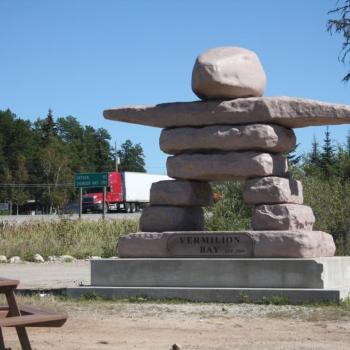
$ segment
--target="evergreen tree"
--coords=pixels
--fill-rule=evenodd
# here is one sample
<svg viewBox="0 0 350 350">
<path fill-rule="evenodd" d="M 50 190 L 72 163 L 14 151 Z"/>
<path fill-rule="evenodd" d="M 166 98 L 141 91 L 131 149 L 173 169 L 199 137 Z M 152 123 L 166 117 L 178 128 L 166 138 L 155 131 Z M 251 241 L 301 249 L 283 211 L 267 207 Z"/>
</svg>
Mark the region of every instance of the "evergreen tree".
<svg viewBox="0 0 350 350">
<path fill-rule="evenodd" d="M 120 159 L 120 163 L 119 170 L 123 171 L 146 172 L 145 167 L 144 155 L 143 150 L 140 144 L 133 144 L 130 140 L 126 140 L 121 146 L 121 149 L 117 152 Z"/>
<path fill-rule="evenodd" d="M 97 172 L 96 167 L 97 167 L 95 163 L 96 156 L 94 151 L 95 149 L 95 142 L 96 138 L 95 135 L 96 131 L 93 127 L 89 126 L 85 126 L 84 131 L 83 129 L 84 154 L 83 156 L 87 163 L 87 167 L 85 169 L 86 172 Z"/>
<path fill-rule="evenodd" d="M 48 145 L 51 139 L 57 136 L 56 124 L 53 117 L 52 111 L 50 108 L 45 119 L 39 119 L 34 123 L 36 132 L 40 138 L 41 140 L 41 145 L 44 146 Z"/>
<path fill-rule="evenodd" d="M 70 167 L 73 172 L 82 172 L 89 171 L 90 166 L 89 161 L 87 157 L 88 151 L 86 148 L 87 146 L 84 139 L 84 129 L 75 117 L 69 116 L 68 117 L 62 118 L 57 119 L 56 123 L 57 127 L 57 134 L 60 140 L 66 145 L 67 145 L 66 150 L 68 154 L 70 161 Z"/>
<path fill-rule="evenodd" d="M 321 154 L 321 161 L 320 163 L 323 175 L 328 178 L 329 177 L 333 176 L 336 172 L 335 155 L 334 147 L 331 140 L 330 135 L 329 128 L 327 127 L 326 129 L 324 141 Z"/>
<path fill-rule="evenodd" d="M 314 136 L 312 144 L 312 149 L 310 157 L 310 163 L 315 166 L 319 166 L 320 164 L 320 154 L 319 145 L 315 136 Z"/>
<path fill-rule="evenodd" d="M 335 153 L 336 160 L 335 158 L 335 163 L 336 175 L 340 178 L 340 182 L 348 178 L 350 173 L 349 172 L 350 168 L 349 165 L 350 165 L 349 161 L 350 159 L 346 149 L 340 145 L 338 145 L 336 155 Z"/>
<path fill-rule="evenodd" d="M 48 113 L 46 118 L 44 121 L 42 130 L 44 138 L 48 140 L 49 139 L 56 135 L 56 124 L 55 124 L 52 112 L 51 108 L 50 110 L 49 108 Z"/>
<path fill-rule="evenodd" d="M 5 168 L 7 164 L 4 152 L 4 138 L 1 132 L 0 133 L 0 179 L 4 168 Z"/>
<path fill-rule="evenodd" d="M 350 156 L 350 130 L 348 130 L 348 134 L 346 138 L 346 151 L 349 156 Z"/>
<path fill-rule="evenodd" d="M 18 155 L 16 162 L 17 162 L 16 171 L 13 176 L 12 179 L 15 185 L 12 189 L 12 201 L 16 206 L 16 213 L 19 214 L 19 206 L 23 205 L 29 198 L 29 194 L 26 190 L 25 184 L 28 180 L 29 177 L 28 174 L 25 157 L 22 155 Z"/>
<path fill-rule="evenodd" d="M 0 188 L 1 201 L 6 202 L 12 201 L 12 187 L 7 185 L 12 184 L 12 176 L 10 171 L 7 167 L 3 169 L 2 170 L 2 174 L 0 179 L 0 183 L 4 186 Z"/>
<path fill-rule="evenodd" d="M 103 129 L 104 128 L 99 128 L 95 133 L 94 137 L 95 141 L 94 150 L 95 159 L 94 162 L 96 166 L 96 171 L 99 172 L 111 171 L 114 170 L 114 165 L 112 151 L 111 147 L 109 143 L 111 138 L 107 130 Z"/>
<path fill-rule="evenodd" d="M 301 167 L 305 174 L 309 176 L 319 176 L 321 171 L 320 168 L 321 158 L 319 144 L 315 136 L 314 135 L 312 145 L 311 152 L 304 156 L 303 161 Z"/>
<path fill-rule="evenodd" d="M 288 153 L 287 158 L 289 167 L 294 167 L 298 166 L 302 158 L 302 156 L 297 154 L 296 151 L 299 144 L 296 144 L 290 152 Z"/>
<path fill-rule="evenodd" d="M 69 159 L 66 150 L 66 148 L 60 140 L 56 139 L 52 139 L 48 145 L 40 151 L 39 155 L 44 183 L 48 185 L 43 192 L 43 199 L 48 209 L 49 213 L 52 213 L 54 208 L 58 209 L 62 207 L 64 203 L 68 200 L 70 188 L 59 186 L 63 184 L 72 183 L 73 177 L 69 165 Z"/>
</svg>

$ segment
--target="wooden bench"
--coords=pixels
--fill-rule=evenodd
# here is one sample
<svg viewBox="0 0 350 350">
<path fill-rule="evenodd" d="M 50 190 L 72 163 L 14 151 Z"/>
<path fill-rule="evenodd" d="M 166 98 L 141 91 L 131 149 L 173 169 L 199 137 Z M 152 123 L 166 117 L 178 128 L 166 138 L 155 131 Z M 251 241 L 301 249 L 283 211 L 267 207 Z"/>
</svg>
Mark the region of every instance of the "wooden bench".
<svg viewBox="0 0 350 350">
<path fill-rule="evenodd" d="M 20 281 L 0 278 L 0 294 L 5 294 L 8 306 L 0 307 L 0 350 L 9 350 L 5 346 L 2 331 L 2 327 L 15 327 L 21 346 L 22 350 L 32 350 L 26 329 L 25 327 L 60 327 L 68 320 L 66 315 L 54 313 L 47 311 L 35 309 L 31 307 L 23 307 L 19 308 L 15 296 L 15 291 Z"/>
</svg>

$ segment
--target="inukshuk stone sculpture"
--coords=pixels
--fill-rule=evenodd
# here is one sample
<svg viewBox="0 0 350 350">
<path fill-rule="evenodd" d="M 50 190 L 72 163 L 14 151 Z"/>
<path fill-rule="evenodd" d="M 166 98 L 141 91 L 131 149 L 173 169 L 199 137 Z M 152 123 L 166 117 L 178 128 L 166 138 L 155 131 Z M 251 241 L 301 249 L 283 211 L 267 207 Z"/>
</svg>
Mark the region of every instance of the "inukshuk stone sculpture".
<svg viewBox="0 0 350 350">
<path fill-rule="evenodd" d="M 160 149 L 171 155 L 167 161 L 167 173 L 176 180 L 163 181 L 153 184 L 150 195 L 150 206 L 143 211 L 140 222 L 141 232 L 124 236 L 119 239 L 119 257 L 198 257 L 202 256 L 229 257 L 309 257 L 334 256 L 335 247 L 331 234 L 312 230 L 315 219 L 311 207 L 303 205 L 303 195 L 302 184 L 290 177 L 285 154 L 295 148 L 296 138 L 292 128 L 316 125 L 350 123 L 350 110 L 348 106 L 329 104 L 305 99 L 285 97 L 262 97 L 265 86 L 265 73 L 256 54 L 248 50 L 235 47 L 224 47 L 209 50 L 197 58 L 192 75 L 192 90 L 204 101 L 172 103 L 151 106 L 118 108 L 104 111 L 104 118 L 164 128 L 160 137 Z M 253 206 L 252 221 L 253 231 L 235 232 L 204 232 L 203 207 L 212 205 L 213 201 L 209 181 L 245 180 L 244 201 Z"/>
</svg>

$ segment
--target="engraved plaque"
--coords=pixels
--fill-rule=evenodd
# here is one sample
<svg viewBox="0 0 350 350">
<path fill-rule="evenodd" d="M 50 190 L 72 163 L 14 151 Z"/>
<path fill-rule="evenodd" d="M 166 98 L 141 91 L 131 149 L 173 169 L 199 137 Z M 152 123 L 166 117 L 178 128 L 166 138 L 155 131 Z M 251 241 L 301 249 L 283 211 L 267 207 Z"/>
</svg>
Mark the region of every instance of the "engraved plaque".
<svg viewBox="0 0 350 350">
<path fill-rule="evenodd" d="M 179 257 L 235 257 L 239 258 L 252 257 L 254 256 L 254 240 L 246 233 L 204 233 L 194 233 L 173 233 L 168 237 L 167 244 L 167 248 L 170 256 Z"/>
</svg>

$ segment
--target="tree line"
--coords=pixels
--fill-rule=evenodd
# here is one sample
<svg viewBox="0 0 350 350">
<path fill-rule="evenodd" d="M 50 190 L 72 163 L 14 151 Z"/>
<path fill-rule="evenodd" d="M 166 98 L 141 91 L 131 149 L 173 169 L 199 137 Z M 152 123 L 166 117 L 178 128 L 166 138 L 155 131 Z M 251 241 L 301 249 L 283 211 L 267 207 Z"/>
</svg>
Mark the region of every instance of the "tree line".
<svg viewBox="0 0 350 350">
<path fill-rule="evenodd" d="M 105 128 L 95 128 L 89 125 L 83 126 L 74 116 L 61 117 L 55 120 L 50 109 L 46 117 L 33 122 L 19 118 L 11 110 L 0 111 L 0 202 L 12 202 L 16 210 L 29 200 L 37 204 L 45 212 L 61 210 L 66 203 L 75 199 L 76 192 L 73 186 L 74 173 L 83 172 L 98 172 L 113 171 L 115 167 L 115 150 L 111 145 L 111 136 Z M 140 144 L 134 144 L 129 140 L 122 144 L 118 153 L 120 161 L 119 170 L 124 171 L 145 171 L 144 153 Z"/>
</svg>

